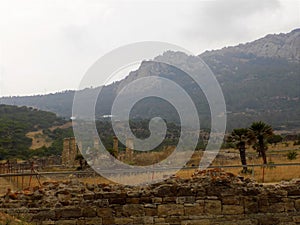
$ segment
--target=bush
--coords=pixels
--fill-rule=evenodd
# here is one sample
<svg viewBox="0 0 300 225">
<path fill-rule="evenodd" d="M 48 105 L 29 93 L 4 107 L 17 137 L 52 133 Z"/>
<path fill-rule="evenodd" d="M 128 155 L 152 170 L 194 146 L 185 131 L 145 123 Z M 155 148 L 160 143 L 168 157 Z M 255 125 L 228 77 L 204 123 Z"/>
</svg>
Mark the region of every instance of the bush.
<svg viewBox="0 0 300 225">
<path fill-rule="evenodd" d="M 287 159 L 291 160 L 295 160 L 297 158 L 298 154 L 295 150 L 294 151 L 290 151 L 287 155 Z"/>
<path fill-rule="evenodd" d="M 294 146 L 299 145 L 300 145 L 300 140 L 298 140 L 293 143 Z"/>
</svg>

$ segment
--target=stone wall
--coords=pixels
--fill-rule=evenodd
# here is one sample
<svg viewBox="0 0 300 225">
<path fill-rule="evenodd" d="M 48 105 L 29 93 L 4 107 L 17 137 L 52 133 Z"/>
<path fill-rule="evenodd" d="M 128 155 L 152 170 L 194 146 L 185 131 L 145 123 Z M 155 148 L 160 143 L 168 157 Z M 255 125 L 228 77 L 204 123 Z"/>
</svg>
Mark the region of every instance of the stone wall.
<svg viewBox="0 0 300 225">
<path fill-rule="evenodd" d="M 98 185 L 83 184 L 75 180 L 62 183 L 53 182 L 44 184 L 43 188 L 37 188 L 31 191 L 24 191 L 20 193 L 10 193 L 15 194 L 14 198 L 8 194 L 0 200 L 0 211 L 20 217 L 35 224 L 106 224 L 137 224 L 186 225 L 198 224 L 209 225 L 293 225 L 300 224 L 300 179 L 275 185 L 261 185 L 249 179 L 244 179 L 225 172 L 215 170 L 198 172 L 190 179 L 181 179 L 174 177 L 163 182 L 152 185 L 137 187 L 98 184 Z"/>
</svg>

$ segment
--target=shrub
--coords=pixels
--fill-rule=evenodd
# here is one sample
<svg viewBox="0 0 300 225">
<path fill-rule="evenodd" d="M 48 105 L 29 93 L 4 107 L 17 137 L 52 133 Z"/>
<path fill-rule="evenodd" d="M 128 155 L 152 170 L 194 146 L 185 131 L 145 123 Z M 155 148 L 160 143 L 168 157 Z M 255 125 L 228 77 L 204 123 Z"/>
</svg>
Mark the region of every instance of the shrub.
<svg viewBox="0 0 300 225">
<path fill-rule="evenodd" d="M 287 159 L 291 160 L 295 160 L 297 158 L 298 154 L 295 150 L 294 151 L 290 151 L 287 155 Z"/>
</svg>

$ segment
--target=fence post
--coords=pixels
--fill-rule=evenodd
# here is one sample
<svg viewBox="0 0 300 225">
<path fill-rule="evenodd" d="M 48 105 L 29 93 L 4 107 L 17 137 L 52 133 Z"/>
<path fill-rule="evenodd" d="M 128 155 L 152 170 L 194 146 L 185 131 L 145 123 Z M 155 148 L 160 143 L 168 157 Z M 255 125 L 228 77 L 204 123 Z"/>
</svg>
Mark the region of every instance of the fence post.
<svg viewBox="0 0 300 225">
<path fill-rule="evenodd" d="M 262 179 L 262 183 L 264 183 L 265 169 L 265 165 L 263 165 Z"/>
</svg>

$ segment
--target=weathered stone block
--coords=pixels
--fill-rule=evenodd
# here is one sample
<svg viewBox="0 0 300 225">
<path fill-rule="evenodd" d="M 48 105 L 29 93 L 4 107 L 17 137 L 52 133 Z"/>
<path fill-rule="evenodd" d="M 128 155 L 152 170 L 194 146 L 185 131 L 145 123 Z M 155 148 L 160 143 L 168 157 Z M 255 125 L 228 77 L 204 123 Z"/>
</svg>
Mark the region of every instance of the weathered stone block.
<svg viewBox="0 0 300 225">
<path fill-rule="evenodd" d="M 112 217 L 105 217 L 103 218 L 102 219 L 102 224 L 105 225 L 115 225 L 116 223 L 115 224 L 115 219 Z"/>
<path fill-rule="evenodd" d="M 121 225 L 128 224 L 133 224 L 133 219 L 131 218 L 115 218 L 115 224 Z"/>
<path fill-rule="evenodd" d="M 166 204 L 164 205 L 159 205 L 158 208 L 158 216 L 164 216 L 162 217 L 171 216 L 184 215 L 184 209 L 183 205 L 173 204 Z"/>
<path fill-rule="evenodd" d="M 278 213 L 284 212 L 285 210 L 285 204 L 283 203 L 272 203 L 274 204 L 270 204 L 269 208 L 269 212 Z"/>
<path fill-rule="evenodd" d="M 95 217 L 97 214 L 97 212 L 95 208 L 87 207 L 88 208 L 83 208 L 82 213 L 83 217 Z"/>
<path fill-rule="evenodd" d="M 95 218 L 91 219 L 86 219 L 85 221 L 85 225 L 102 225 L 103 223 L 102 222 L 102 218 Z"/>
<path fill-rule="evenodd" d="M 237 215 L 242 214 L 244 213 L 244 209 L 243 206 L 233 205 L 223 205 L 222 213 L 226 215 L 226 214 L 233 215 Z"/>
<path fill-rule="evenodd" d="M 94 200 L 95 196 L 95 194 L 93 193 L 86 193 L 88 194 L 84 194 L 83 197 L 84 200 Z"/>
<path fill-rule="evenodd" d="M 92 203 L 96 206 L 101 207 L 108 207 L 109 206 L 109 202 L 108 199 L 99 199 L 95 201 Z"/>
<path fill-rule="evenodd" d="M 293 221 L 297 223 L 300 223 L 300 214 L 299 216 L 295 216 L 293 217 Z"/>
<path fill-rule="evenodd" d="M 76 225 L 76 220 L 60 220 L 56 222 L 55 225 Z"/>
<path fill-rule="evenodd" d="M 177 196 L 191 196 L 196 195 L 196 192 L 192 192 L 194 191 L 188 186 L 184 187 L 178 187 L 177 191 L 176 192 Z"/>
<path fill-rule="evenodd" d="M 194 203 L 196 204 L 192 204 L 191 206 L 186 206 L 184 207 L 184 211 L 186 216 L 194 216 L 202 214 L 204 211 L 204 204 L 200 205 L 199 203 Z"/>
<path fill-rule="evenodd" d="M 129 205 L 124 205 L 123 208 L 123 215 L 127 217 L 134 216 L 144 216 L 145 214 L 144 208 L 143 205 L 137 204 L 127 204 Z"/>
<path fill-rule="evenodd" d="M 258 224 L 257 220 L 249 219 L 245 219 L 247 220 L 239 220 L 233 223 L 232 224 L 232 221 L 230 225 L 234 224 L 239 225 L 258 225 Z"/>
<path fill-rule="evenodd" d="M 139 203 L 152 203 L 152 198 L 150 197 L 140 197 L 139 201 L 141 202 Z"/>
<path fill-rule="evenodd" d="M 165 218 L 154 218 L 154 222 L 155 224 L 164 223 L 165 222 Z"/>
<path fill-rule="evenodd" d="M 257 213 L 258 211 L 258 203 L 256 199 L 250 198 L 248 198 L 244 200 L 244 209 L 246 214 Z"/>
<path fill-rule="evenodd" d="M 102 218 L 112 217 L 113 215 L 113 210 L 110 208 L 99 208 L 97 211 L 97 215 Z"/>
<path fill-rule="evenodd" d="M 286 191 L 288 192 L 288 196 L 300 196 L 300 187 L 298 186 L 292 186 Z"/>
<path fill-rule="evenodd" d="M 56 217 L 67 218 L 78 218 L 82 216 L 82 213 L 80 208 L 66 208 L 62 209 L 56 210 Z"/>
<path fill-rule="evenodd" d="M 166 217 L 165 219 L 165 223 L 175 225 L 181 225 L 181 218 L 182 220 L 181 216 L 169 216 L 171 217 Z"/>
<path fill-rule="evenodd" d="M 140 203 L 140 199 L 135 197 L 133 198 L 126 198 L 126 203 L 133 204 L 139 204 Z"/>
<path fill-rule="evenodd" d="M 55 217 L 55 212 L 52 210 L 46 210 L 48 211 L 43 211 L 36 213 L 38 214 L 33 215 L 32 219 L 30 220 L 34 221 L 38 221 L 49 220 L 55 219 L 56 215 Z"/>
<path fill-rule="evenodd" d="M 152 203 L 162 203 L 162 198 L 160 197 L 153 197 L 152 199 Z"/>
<path fill-rule="evenodd" d="M 195 201 L 195 196 L 180 196 L 182 197 L 177 197 L 176 199 L 176 203 L 179 204 L 190 203 L 194 203 Z"/>
<path fill-rule="evenodd" d="M 282 222 L 278 223 L 278 225 L 298 225 L 296 223 L 292 222 Z"/>
<path fill-rule="evenodd" d="M 145 216 L 141 217 L 131 217 L 133 220 L 133 224 L 153 224 L 154 222 L 154 221 L 153 217 Z"/>
<path fill-rule="evenodd" d="M 154 222 L 154 218 L 149 216 L 145 216 L 143 219 L 143 223 L 146 224 L 153 224 Z"/>
<path fill-rule="evenodd" d="M 180 224 L 185 225 L 209 225 L 213 224 L 209 221 L 211 220 L 206 219 L 203 219 L 199 220 L 190 220 L 184 221 Z"/>
<path fill-rule="evenodd" d="M 271 225 L 278 224 L 279 222 L 278 218 L 273 217 L 275 216 L 269 215 L 265 215 L 258 218 L 259 219 L 258 223 L 262 225 Z"/>
<path fill-rule="evenodd" d="M 157 216 L 157 208 L 145 208 L 145 215 L 148 216 Z"/>
<path fill-rule="evenodd" d="M 145 203 L 144 208 L 157 208 L 157 205 L 155 204 L 146 204 Z"/>
<path fill-rule="evenodd" d="M 238 205 L 240 204 L 240 200 L 239 197 L 235 196 L 224 196 L 222 199 L 222 203 L 226 205 Z"/>
<path fill-rule="evenodd" d="M 171 197 L 164 197 L 163 199 L 163 203 L 176 203 L 176 201 L 177 197 L 173 196 Z"/>
<path fill-rule="evenodd" d="M 205 200 L 204 205 L 204 212 L 210 214 L 221 214 L 221 201 L 219 200 Z"/>
<path fill-rule="evenodd" d="M 206 189 L 204 187 L 200 187 L 198 186 L 196 190 L 196 196 L 199 197 L 203 197 L 207 196 Z"/>
<path fill-rule="evenodd" d="M 297 211 L 300 211 L 300 199 L 297 199 L 295 202 L 295 207 Z"/>
<path fill-rule="evenodd" d="M 295 206 L 295 205 L 294 201 L 287 199 L 285 199 L 284 203 L 285 207 L 285 211 L 287 212 L 291 212 L 296 211 Z"/>
<path fill-rule="evenodd" d="M 269 203 L 267 199 L 264 198 L 260 198 L 262 199 L 259 199 L 258 203 L 259 211 L 260 212 L 264 213 L 269 211 Z"/>
<path fill-rule="evenodd" d="M 85 219 L 78 219 L 76 225 L 85 225 L 86 223 L 85 224 Z"/>
<path fill-rule="evenodd" d="M 174 196 L 175 196 L 175 194 L 177 190 L 176 190 L 177 188 L 170 184 L 165 184 L 163 185 L 162 185 L 158 187 L 154 190 L 155 196 L 159 197 Z"/>
<path fill-rule="evenodd" d="M 123 205 L 126 203 L 126 198 L 110 198 L 109 201 L 110 204 L 114 204 Z"/>
</svg>

